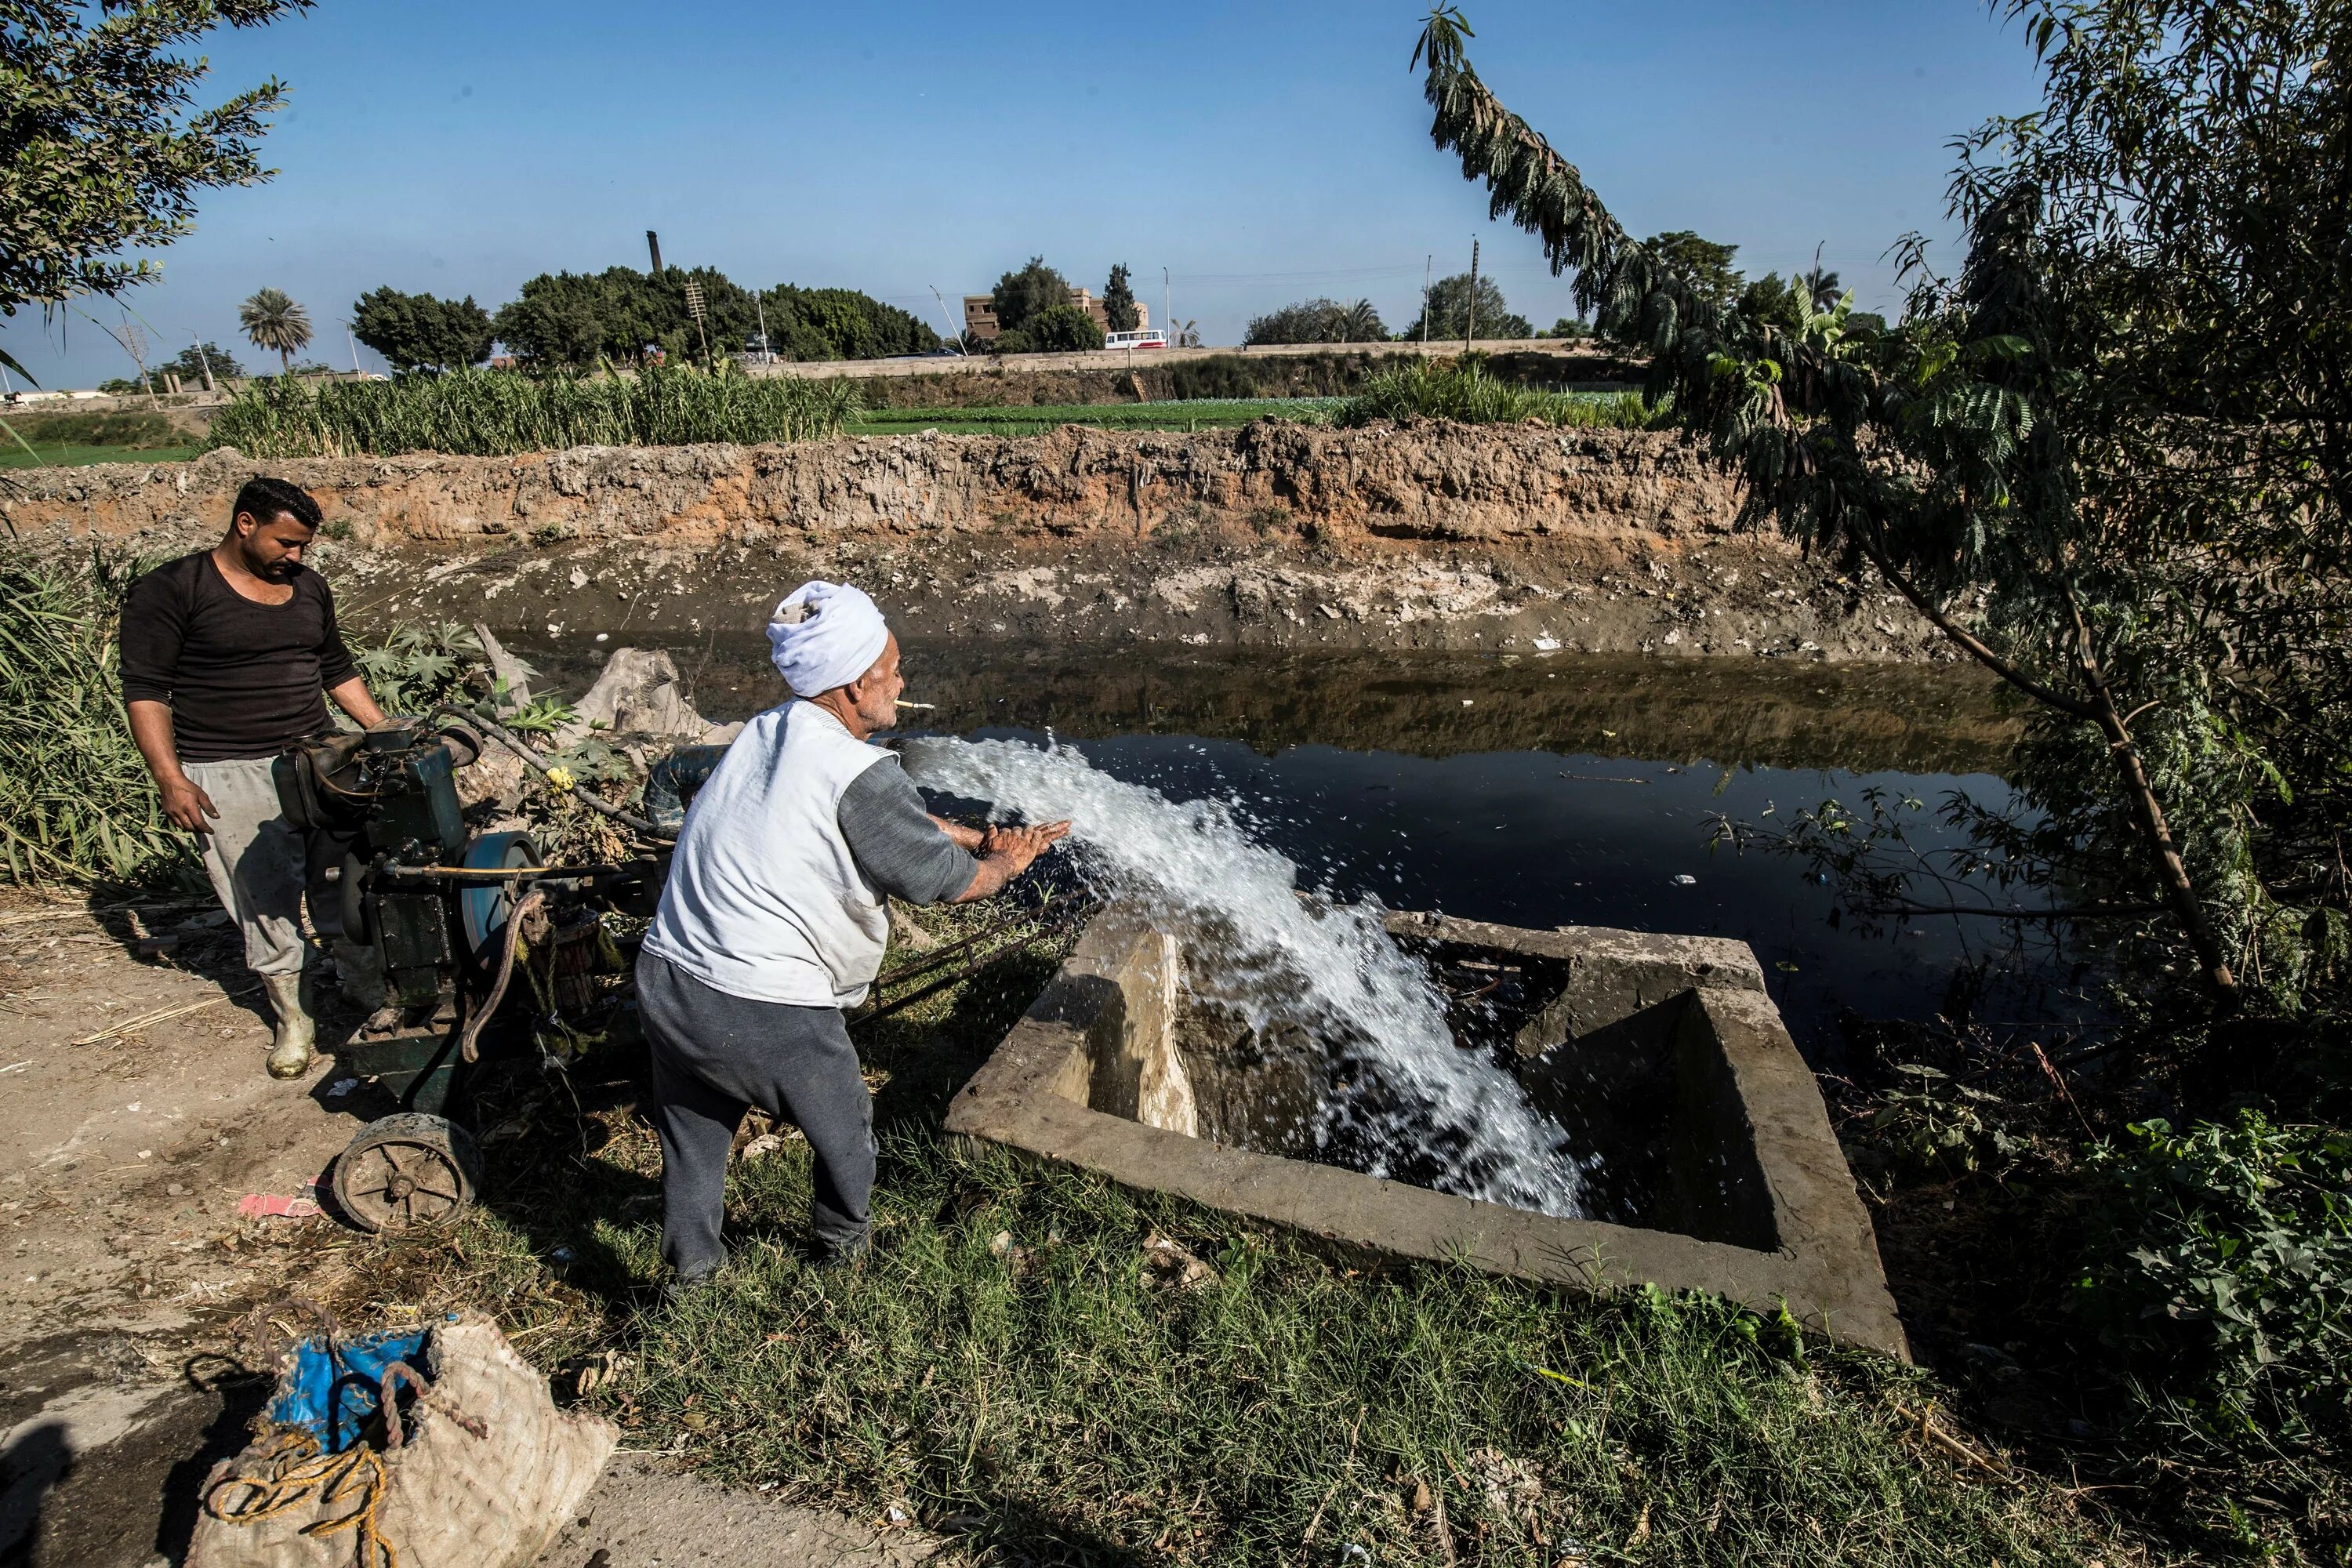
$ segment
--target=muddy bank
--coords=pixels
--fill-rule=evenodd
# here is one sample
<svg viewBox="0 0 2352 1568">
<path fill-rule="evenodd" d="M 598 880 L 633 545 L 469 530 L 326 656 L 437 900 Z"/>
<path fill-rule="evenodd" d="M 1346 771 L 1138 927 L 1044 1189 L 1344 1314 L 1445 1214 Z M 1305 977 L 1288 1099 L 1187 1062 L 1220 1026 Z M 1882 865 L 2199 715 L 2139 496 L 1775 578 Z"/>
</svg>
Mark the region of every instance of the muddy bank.
<svg viewBox="0 0 2352 1568">
<path fill-rule="evenodd" d="M 62 539 L 96 533 L 161 551 L 216 535 L 237 482 L 261 469 L 300 482 L 321 500 L 334 547 L 321 553 L 357 618 L 456 614 L 551 636 L 755 629 L 782 590 L 809 574 L 849 577 L 875 590 L 910 634 L 995 636 L 1054 642 L 1791 656 L 1835 660 L 1948 658 L 1944 644 L 1882 584 L 1843 577 L 1772 533 L 1737 527 L 1738 490 L 1693 448 L 1660 433 L 1519 426 L 1329 429 L 1267 420 L 1237 430 L 1136 434 L 1067 427 L 1044 437 L 920 435 L 750 447 L 588 448 L 502 459 L 430 456 L 257 463 L 223 450 L 194 462 L 27 472 L 0 494 L 0 520 L 20 536 Z"/>
</svg>

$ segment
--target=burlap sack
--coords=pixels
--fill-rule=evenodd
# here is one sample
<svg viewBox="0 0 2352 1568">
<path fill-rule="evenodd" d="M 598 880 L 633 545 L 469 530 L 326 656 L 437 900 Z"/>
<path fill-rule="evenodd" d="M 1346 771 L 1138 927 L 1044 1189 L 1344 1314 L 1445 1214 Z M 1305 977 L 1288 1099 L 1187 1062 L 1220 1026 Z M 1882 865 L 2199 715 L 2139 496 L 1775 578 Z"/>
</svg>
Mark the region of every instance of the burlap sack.
<svg viewBox="0 0 2352 1568">
<path fill-rule="evenodd" d="M 315 1438 L 297 1427 L 278 1427 L 209 1474 L 186 1563 L 192 1568 L 378 1568 L 394 1551 L 402 1568 L 521 1568 L 540 1552 L 594 1484 L 618 1440 L 613 1424 L 588 1414 L 557 1412 L 541 1374 L 488 1321 L 468 1314 L 433 1327 L 421 1372 L 430 1386 L 412 1404 L 398 1447 L 358 1446 L 341 1454 L 322 1454 Z"/>
</svg>

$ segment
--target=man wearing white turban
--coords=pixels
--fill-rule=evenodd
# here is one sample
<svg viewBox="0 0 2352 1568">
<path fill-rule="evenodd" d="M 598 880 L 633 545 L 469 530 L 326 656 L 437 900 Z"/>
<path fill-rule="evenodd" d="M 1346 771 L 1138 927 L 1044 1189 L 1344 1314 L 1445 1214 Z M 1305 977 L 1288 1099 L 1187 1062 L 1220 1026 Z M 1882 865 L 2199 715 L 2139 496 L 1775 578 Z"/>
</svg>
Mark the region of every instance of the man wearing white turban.
<svg viewBox="0 0 2352 1568">
<path fill-rule="evenodd" d="M 898 643 L 871 598 L 855 586 L 811 581 L 782 600 L 768 626 L 773 660 L 795 698 L 750 720 L 690 806 L 636 971 L 641 1014 L 650 1046 L 656 1120 L 664 1152 L 664 1253 L 680 1289 L 709 1276 L 726 1258 L 720 1234 L 724 1174 L 734 1132 L 750 1105 L 800 1125 L 816 1159 L 812 1234 L 820 1263 L 852 1261 L 866 1249 L 875 1160 L 870 1101 L 842 1012 L 862 1001 L 880 965 L 888 931 L 885 895 L 917 903 L 967 902 L 995 893 L 1067 832 L 1068 823 L 976 831 L 930 816 L 895 755 L 867 741 L 893 725 L 902 682 Z"/>
</svg>

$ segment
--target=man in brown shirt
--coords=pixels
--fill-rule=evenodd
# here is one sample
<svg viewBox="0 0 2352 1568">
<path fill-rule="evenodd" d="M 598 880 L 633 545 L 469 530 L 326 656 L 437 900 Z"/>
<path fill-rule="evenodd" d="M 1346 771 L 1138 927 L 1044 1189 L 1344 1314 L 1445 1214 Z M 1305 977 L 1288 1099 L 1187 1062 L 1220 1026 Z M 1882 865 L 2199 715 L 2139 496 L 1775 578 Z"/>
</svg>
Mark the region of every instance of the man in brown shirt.
<svg viewBox="0 0 2352 1568">
<path fill-rule="evenodd" d="M 331 592 L 301 561 L 321 521 L 316 500 L 290 482 L 257 477 L 239 489 L 228 531 L 216 547 L 175 560 L 137 580 L 128 595 L 121 621 L 121 675 L 131 733 L 157 782 L 166 816 L 200 837 L 207 875 L 245 938 L 247 963 L 265 984 L 278 1020 L 267 1068 L 278 1078 L 299 1078 L 310 1066 L 315 1033 L 301 921 L 307 845 L 282 816 L 270 769 L 273 758 L 292 743 L 331 731 L 326 697 L 363 727 L 383 719 L 337 629 Z M 372 951 L 343 942 L 336 911 L 313 908 L 312 924 L 336 942 L 337 964 L 353 1001 L 372 1009 L 382 1001 L 381 974 Z"/>
</svg>

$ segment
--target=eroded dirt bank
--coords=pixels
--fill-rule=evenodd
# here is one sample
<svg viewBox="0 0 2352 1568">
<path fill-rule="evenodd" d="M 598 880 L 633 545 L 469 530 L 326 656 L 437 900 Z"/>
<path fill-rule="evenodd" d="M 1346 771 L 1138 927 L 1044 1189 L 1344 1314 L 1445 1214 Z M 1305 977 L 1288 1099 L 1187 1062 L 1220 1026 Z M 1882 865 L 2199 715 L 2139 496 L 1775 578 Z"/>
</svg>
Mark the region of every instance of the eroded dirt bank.
<svg viewBox="0 0 2352 1568">
<path fill-rule="evenodd" d="M 843 575 L 873 588 L 910 633 L 1009 636 L 1045 641 L 1782 655 L 1858 661 L 1948 658 L 1939 639 L 1882 584 L 1846 578 L 1775 535 L 1736 527 L 1737 489 L 1695 451 L 1664 434 L 1517 426 L 1331 429 L 1266 421 L 1230 432 L 1122 433 L 1070 427 L 1033 438 L 925 435 L 751 447 L 585 448 L 504 459 L 431 456 L 258 463 L 222 451 L 194 462 L 25 472 L 0 492 L 0 518 L 21 537 L 100 535 L 168 548 L 217 534 L 237 482 L 257 470 L 294 479 L 320 498 L 336 547 L 324 554 L 356 616 L 458 615 L 552 636 L 755 628 L 781 592 L 807 574 Z"/>
</svg>

